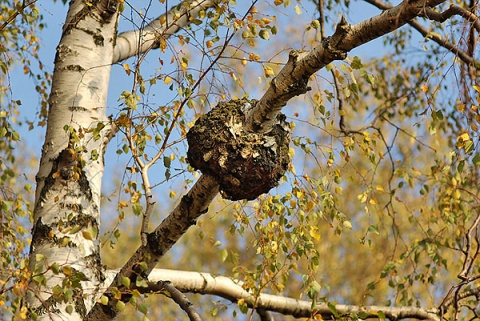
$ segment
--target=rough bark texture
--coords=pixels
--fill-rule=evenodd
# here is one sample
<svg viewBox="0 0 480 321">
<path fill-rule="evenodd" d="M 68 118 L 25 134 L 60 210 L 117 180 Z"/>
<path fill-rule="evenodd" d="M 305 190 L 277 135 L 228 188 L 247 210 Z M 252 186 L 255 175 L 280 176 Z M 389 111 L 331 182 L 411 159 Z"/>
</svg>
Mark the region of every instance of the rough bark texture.
<svg viewBox="0 0 480 321">
<path fill-rule="evenodd" d="M 90 7 L 83 1 L 73 1 L 70 5 L 61 40 L 57 50 L 51 94 L 46 137 L 38 174 L 34 218 L 34 224 L 30 258 L 30 267 L 36 277 L 30 287 L 36 291 L 26 299 L 28 307 L 39 315 L 39 319 L 64 320 L 66 304 L 51 293 L 55 285 L 62 287 L 62 281 L 68 279 L 72 282 L 73 298 L 69 303 L 74 310 L 69 316 L 70 320 L 81 320 L 96 301 L 96 289 L 103 281 L 103 269 L 100 263 L 99 246 L 97 239 L 100 222 L 99 210 L 101 184 L 104 166 L 103 158 L 105 133 L 108 126 L 105 109 L 116 28 L 117 16 L 115 1 L 93 1 Z"/>
<path fill-rule="evenodd" d="M 285 172 L 290 162 L 289 151 L 290 138 L 288 125 L 285 121 L 285 116 L 281 113 L 276 119 L 275 125 L 269 133 L 261 134 L 246 132 L 244 128 L 245 113 L 255 104 L 255 100 L 240 99 L 220 103 L 208 113 L 200 117 L 189 131 L 187 137 L 189 147 L 187 155 L 190 163 L 193 167 L 215 178 L 219 185 L 223 197 L 232 200 L 239 200 L 243 199 L 252 200 L 276 186 Z"/>
</svg>

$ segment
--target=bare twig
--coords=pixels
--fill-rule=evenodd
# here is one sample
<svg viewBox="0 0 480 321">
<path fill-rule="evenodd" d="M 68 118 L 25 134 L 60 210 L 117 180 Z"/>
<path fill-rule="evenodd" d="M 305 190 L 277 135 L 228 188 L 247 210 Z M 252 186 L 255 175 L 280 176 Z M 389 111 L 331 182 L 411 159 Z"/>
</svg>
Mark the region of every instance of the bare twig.
<svg viewBox="0 0 480 321">
<path fill-rule="evenodd" d="M 468 280 L 468 274 L 470 273 L 476 258 L 478 257 L 479 251 L 480 249 L 478 245 L 477 246 L 474 254 L 472 256 L 470 252 L 472 245 L 472 238 L 473 234 L 477 229 L 480 223 L 480 213 L 477 213 L 477 217 L 468 231 L 465 237 L 465 248 L 462 252 L 465 254 L 465 258 L 462 271 L 460 272 L 458 276 L 460 279 L 465 281 Z"/>
<path fill-rule="evenodd" d="M 160 293 L 170 297 L 173 301 L 179 305 L 181 309 L 185 311 L 191 321 L 202 321 L 200 316 L 195 309 L 194 306 L 186 296 L 180 291 L 169 281 L 159 281 L 154 283 L 150 282 L 147 285 L 147 287 L 135 287 L 141 293 Z"/>
</svg>

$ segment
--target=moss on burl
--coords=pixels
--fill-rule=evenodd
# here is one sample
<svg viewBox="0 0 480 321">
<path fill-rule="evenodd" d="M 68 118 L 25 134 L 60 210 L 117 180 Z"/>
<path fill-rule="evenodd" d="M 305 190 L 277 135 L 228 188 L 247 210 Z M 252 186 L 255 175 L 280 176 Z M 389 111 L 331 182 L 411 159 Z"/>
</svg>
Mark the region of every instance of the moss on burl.
<svg viewBox="0 0 480 321">
<path fill-rule="evenodd" d="M 240 99 L 220 103 L 208 113 L 200 117 L 187 134 L 189 148 L 187 154 L 188 160 L 192 167 L 214 177 L 218 183 L 223 197 L 232 200 L 248 199 L 252 200 L 276 186 L 285 172 L 290 161 L 289 152 L 289 146 L 290 138 L 288 125 L 283 114 L 277 117 L 277 123 L 269 133 L 261 134 L 248 132 L 244 130 L 245 113 L 256 104 L 255 100 Z"/>
</svg>

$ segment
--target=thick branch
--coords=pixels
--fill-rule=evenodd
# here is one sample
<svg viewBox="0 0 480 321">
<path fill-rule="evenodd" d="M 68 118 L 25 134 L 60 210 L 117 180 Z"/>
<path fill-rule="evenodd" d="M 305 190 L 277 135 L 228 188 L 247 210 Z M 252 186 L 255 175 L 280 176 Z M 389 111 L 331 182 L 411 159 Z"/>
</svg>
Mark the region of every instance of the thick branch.
<svg viewBox="0 0 480 321">
<path fill-rule="evenodd" d="M 311 302 L 284 297 L 276 295 L 262 294 L 257 298 L 242 288 L 242 283 L 223 276 L 213 276 L 208 273 L 194 272 L 160 269 L 154 269 L 149 277 L 150 281 L 155 282 L 162 280 L 167 280 L 172 282 L 177 289 L 183 292 L 199 293 L 219 296 L 236 303 L 239 299 L 243 299 L 250 308 L 258 309 L 280 313 L 286 315 L 291 315 L 297 318 L 308 318 L 320 314 L 324 320 L 335 318 L 335 316 L 330 307 L 324 303 L 317 305 L 313 308 Z M 439 321 L 441 319 L 437 315 L 437 309 L 428 310 L 415 307 L 360 306 L 344 305 L 339 304 L 334 306 L 338 315 L 348 315 L 361 313 L 363 318 L 378 318 L 380 310 L 388 319 L 397 320 L 412 318 L 423 320 Z"/>
<path fill-rule="evenodd" d="M 165 39 L 169 37 L 187 26 L 198 16 L 200 12 L 214 5 L 219 0 L 199 0 L 193 1 L 187 0 L 169 10 L 167 14 L 161 16 L 142 29 L 124 32 L 117 36 L 112 63 L 116 63 L 131 57 L 145 52 L 150 49 L 155 49 L 159 47 L 161 39 Z"/>
<path fill-rule="evenodd" d="M 291 52 L 287 64 L 272 81 L 267 91 L 259 101 L 256 106 L 247 116 L 246 126 L 248 130 L 258 132 L 267 132 L 271 130 L 275 117 L 292 97 L 308 92 L 307 82 L 310 76 L 330 63 L 335 60 L 344 59 L 349 51 L 374 39 L 378 38 L 395 30 L 408 23 L 423 12 L 426 6 L 436 6 L 445 0 L 418 0 L 414 1 L 404 1 L 397 6 L 384 11 L 380 14 L 356 25 L 349 25 L 343 17 L 332 37 L 327 38 L 318 46 L 306 53 Z"/>
<path fill-rule="evenodd" d="M 196 221 L 201 215 L 207 212 L 209 205 L 218 193 L 218 185 L 214 179 L 207 175 L 202 175 L 186 195 L 183 196 L 180 202 L 165 220 L 151 233 L 147 237 L 148 242 L 146 246 L 140 246 L 112 281 L 111 287 L 115 287 L 122 291 L 126 290 L 122 284 L 122 277 L 126 277 L 134 281 L 138 278 L 146 278 L 153 269 L 160 259 Z M 108 305 L 96 304 L 90 312 L 85 320 L 97 321 L 104 320 L 109 320 L 116 316 L 119 312 L 116 308 L 117 299 L 115 299 L 111 292 L 107 290 L 106 295 L 110 297 Z M 128 295 L 122 295 L 122 301 L 128 301 Z"/>
</svg>

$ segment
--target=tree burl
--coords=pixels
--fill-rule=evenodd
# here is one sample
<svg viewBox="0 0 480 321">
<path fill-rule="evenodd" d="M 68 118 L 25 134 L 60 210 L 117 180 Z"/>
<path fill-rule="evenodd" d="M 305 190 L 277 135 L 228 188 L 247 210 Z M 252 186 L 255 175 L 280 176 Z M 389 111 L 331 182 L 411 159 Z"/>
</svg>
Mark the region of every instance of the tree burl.
<svg viewBox="0 0 480 321">
<path fill-rule="evenodd" d="M 189 147 L 187 155 L 190 165 L 194 168 L 214 177 L 218 183 L 223 197 L 232 200 L 239 200 L 243 199 L 252 200 L 276 186 L 286 170 L 290 161 L 289 151 L 290 135 L 285 115 L 281 114 L 277 117 L 277 122 L 270 131 L 264 134 L 254 133 L 246 131 L 244 125 L 246 112 L 256 104 L 256 100 L 241 99 L 220 103 L 208 113 L 200 117 L 189 131 L 187 137 Z"/>
</svg>

